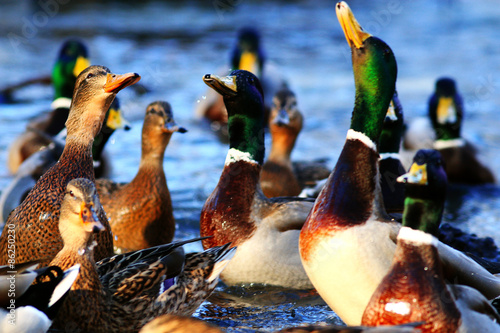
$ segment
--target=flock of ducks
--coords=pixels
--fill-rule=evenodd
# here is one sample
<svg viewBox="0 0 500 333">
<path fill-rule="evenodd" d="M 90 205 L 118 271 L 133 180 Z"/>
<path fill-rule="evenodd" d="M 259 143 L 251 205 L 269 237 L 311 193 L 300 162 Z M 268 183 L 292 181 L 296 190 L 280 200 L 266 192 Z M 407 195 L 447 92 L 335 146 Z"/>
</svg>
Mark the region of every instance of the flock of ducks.
<svg viewBox="0 0 500 333">
<path fill-rule="evenodd" d="M 282 330 L 292 332 L 500 332 L 500 316 L 491 301 L 500 295 L 500 280 L 492 273 L 500 273 L 493 264 L 486 269 L 470 257 L 438 240 L 448 181 L 472 184 L 495 183 L 492 173 L 476 159 L 473 147 L 461 137 L 462 103 L 453 80 L 444 77 L 436 82 L 436 91 L 429 103 L 429 118 L 434 129 L 432 149 L 413 151 L 411 165 L 403 167 L 402 146 L 407 152 L 418 149 L 404 131 L 403 110 L 396 91 L 397 63 L 390 46 L 362 29 L 345 1 L 336 5 L 337 16 L 351 50 L 356 92 L 350 127 L 342 151 L 332 172 L 315 163 L 299 167 L 289 159 L 304 122 L 294 92 L 281 83 L 270 105 L 265 105 L 264 64 L 258 37 L 253 29 L 242 30 L 230 75 L 205 74 L 203 80 L 218 96 L 197 113 L 222 127 L 230 146 L 219 182 L 202 207 L 200 219 L 200 238 L 173 242 L 175 230 L 172 203 L 163 168 L 164 153 L 173 132 L 187 132 L 175 122 L 170 104 L 160 100 L 147 105 L 142 132 L 142 153 L 137 175 L 128 183 L 118 183 L 102 178 L 103 148 L 113 131 L 126 126 L 115 98 L 119 91 L 141 80 L 136 72 L 119 75 L 102 66 L 89 66 L 86 48 L 74 40 L 64 45 L 52 76 L 57 95 L 51 112 L 29 124 L 28 129 L 10 148 L 9 169 L 16 174 L 15 186 L 3 193 L 2 203 L 13 203 L 0 238 L 1 283 L 2 332 L 45 332 L 51 328 L 68 332 L 221 332 L 220 328 L 189 317 L 216 287 L 220 278 L 226 285 L 265 284 L 295 289 L 314 289 L 348 327 L 304 327 Z M 16 325 L 11 325 L 7 277 L 16 271 Z M 263 131 L 268 127 L 272 137 L 271 152 L 265 162 Z M 200 240 L 205 251 L 185 254 L 182 246 Z M 316 191 L 303 192 L 305 186 L 318 183 Z"/>
</svg>

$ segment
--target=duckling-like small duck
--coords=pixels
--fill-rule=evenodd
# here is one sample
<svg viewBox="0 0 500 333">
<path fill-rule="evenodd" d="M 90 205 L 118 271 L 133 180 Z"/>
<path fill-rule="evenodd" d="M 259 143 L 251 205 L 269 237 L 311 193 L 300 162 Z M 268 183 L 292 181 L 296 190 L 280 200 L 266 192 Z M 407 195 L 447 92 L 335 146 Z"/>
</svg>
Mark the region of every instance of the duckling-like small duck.
<svg viewBox="0 0 500 333">
<path fill-rule="evenodd" d="M 397 91 L 395 91 L 385 118 L 378 144 L 379 155 L 380 155 L 379 167 L 381 186 L 385 209 L 389 213 L 402 213 L 404 208 L 404 203 L 405 197 L 403 184 L 397 182 L 397 178 L 406 172 L 400 160 L 399 153 L 402 135 L 404 130 L 403 110 L 398 96 Z"/>
<path fill-rule="evenodd" d="M 306 289 L 312 286 L 301 265 L 297 247 L 300 230 L 313 204 L 311 201 L 299 201 L 299 198 L 266 198 L 262 192 L 260 184 L 260 175 L 264 154 L 263 118 L 264 114 L 263 91 L 258 78 L 248 71 L 236 70 L 226 77 L 208 74 L 203 77 L 204 82 L 222 95 L 228 111 L 229 149 L 223 171 L 218 184 L 203 206 L 200 219 L 200 236 L 213 236 L 203 241 L 204 249 L 231 242 L 233 246 L 239 246 L 235 256 L 220 278 L 228 285 L 251 283 L 268 284 L 300 289 Z"/>
<path fill-rule="evenodd" d="M 58 266 L 52 266 L 37 270 L 33 270 L 39 263 L 28 262 L 28 263 L 17 265 L 9 265 L 0 267 L 0 331 L 7 333 L 22 333 L 26 332 L 41 333 L 47 332 L 54 318 L 62 304 L 67 293 L 78 276 L 80 265 L 76 265 L 63 272 Z M 34 280 L 36 284 L 30 285 Z M 15 288 L 11 286 L 15 283 Z"/>
<path fill-rule="evenodd" d="M 429 99 L 429 116 L 436 135 L 436 140 L 434 143 L 434 148 L 439 150 L 445 162 L 445 167 L 450 183 L 480 184 L 495 183 L 495 178 L 491 171 L 476 158 L 477 151 L 471 144 L 461 137 L 461 129 L 463 117 L 463 101 L 461 96 L 457 90 L 455 81 L 450 78 L 441 78 L 436 81 L 435 91 Z"/>
<path fill-rule="evenodd" d="M 301 231 L 299 242 L 300 255 L 305 269 L 314 286 L 320 295 L 332 309 L 347 325 L 360 325 L 363 312 L 373 293 L 389 269 L 396 247 L 396 239 L 401 225 L 388 217 L 384 209 L 379 179 L 377 146 L 390 101 L 394 94 L 397 69 L 396 61 L 391 49 L 386 43 L 364 31 L 345 2 L 339 2 L 336 7 L 338 17 L 352 51 L 353 69 L 355 79 L 356 95 L 350 130 L 338 161 L 324 188 L 318 197 Z M 447 278 L 462 282 L 478 289 L 488 298 L 500 293 L 500 280 L 485 270 L 463 254 L 439 242 L 440 257 L 447 265 Z"/>
<path fill-rule="evenodd" d="M 64 246 L 50 264 L 64 268 L 77 264 L 81 264 L 80 275 L 75 282 L 54 322 L 54 328 L 69 332 L 79 329 L 86 332 L 137 332 L 146 323 L 158 316 L 169 313 L 187 316 L 191 315 L 213 290 L 217 284 L 219 275 L 235 252 L 228 244 L 199 253 L 185 254 L 181 246 L 199 239 L 173 243 L 110 257 L 96 263 L 94 257 L 95 242 L 92 235 L 103 231 L 104 227 L 97 216 L 97 211 L 101 210 L 98 196 L 93 182 L 83 177 L 69 181 L 61 207 L 59 229 L 64 241 Z"/>
<path fill-rule="evenodd" d="M 447 285 L 444 280 L 438 249 L 438 240 L 430 234 L 404 226 L 399 232 L 397 240 L 397 246 L 391 268 L 374 293 L 363 314 L 362 324 L 370 326 L 391 325 L 417 321 L 424 322 L 420 327 L 423 332 L 500 332 L 500 316 L 481 293 L 473 288 L 457 284 Z"/>
<path fill-rule="evenodd" d="M 273 98 L 273 102 L 269 122 L 269 128 L 272 140 L 271 151 L 266 161 L 262 167 L 260 179 L 261 187 L 264 194 L 268 197 L 291 196 L 295 196 L 299 195 L 302 189 L 294 172 L 290 156 L 303 125 L 303 117 L 297 107 L 297 102 L 295 94 L 287 87 L 284 87 L 277 92 Z"/>
<path fill-rule="evenodd" d="M 169 103 L 162 101 L 156 101 L 147 106 L 142 133 L 142 154 L 138 172 L 135 177 L 130 183 L 118 184 L 106 179 L 96 179 L 96 185 L 102 205 L 109 219 L 115 239 L 114 243 L 115 249 L 125 252 L 142 249 L 171 242 L 175 232 L 175 222 L 173 214 L 171 198 L 169 192 L 163 167 L 164 154 L 171 137 L 174 132 L 186 133 L 186 130 L 175 123 L 171 107 Z"/>
<path fill-rule="evenodd" d="M 105 115 L 116 94 L 122 89 L 137 82 L 140 78 L 139 74 L 133 73 L 121 75 L 112 74 L 107 67 L 100 66 L 90 66 L 79 75 L 76 83 L 69 116 L 66 123 L 67 135 L 64 150 L 58 162 L 41 177 L 21 205 L 10 213 L 3 230 L 14 229 L 16 237 L 16 262 L 23 262 L 37 259 L 41 259 L 41 266 L 47 265 L 62 247 L 63 243 L 58 230 L 58 222 L 60 205 L 64 195 L 67 183 L 72 179 L 82 177 L 94 180 L 94 171 L 91 151 L 94 138 L 101 129 Z M 107 227 L 107 231 L 97 235 L 99 243 L 95 251 L 97 260 L 110 256 L 113 252 L 113 240 L 108 221 L 103 210 L 98 212 L 102 224 Z M 4 231 L 0 237 L 0 264 L 7 264 L 8 258 L 7 250 L 8 244 L 8 233 Z"/>
<path fill-rule="evenodd" d="M 248 26 L 240 28 L 237 34 L 237 41 L 231 52 L 229 70 L 235 70 L 239 69 L 251 72 L 258 77 L 262 85 L 265 96 L 273 96 L 283 85 L 285 81 L 275 66 L 269 62 L 262 47 L 260 31 L 253 27 Z M 210 122 L 212 130 L 216 132 L 221 140 L 226 141 L 228 136 L 227 127 L 228 116 L 225 104 L 220 95 L 209 89 L 206 93 L 203 99 L 199 100 L 195 109 L 195 116 L 199 119 L 206 119 Z M 271 105 L 266 101 L 265 108 L 266 115 L 264 118 L 264 125 L 267 125 L 268 116 Z M 227 69 L 224 69 L 219 75 L 227 75 Z"/>
</svg>

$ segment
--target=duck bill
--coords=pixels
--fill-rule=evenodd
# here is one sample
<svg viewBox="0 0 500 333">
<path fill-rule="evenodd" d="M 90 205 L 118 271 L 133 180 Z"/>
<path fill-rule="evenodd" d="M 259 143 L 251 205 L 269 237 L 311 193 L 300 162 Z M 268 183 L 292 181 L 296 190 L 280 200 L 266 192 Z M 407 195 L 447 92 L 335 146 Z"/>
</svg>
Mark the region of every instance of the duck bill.
<svg viewBox="0 0 500 333">
<path fill-rule="evenodd" d="M 82 222 L 84 230 L 90 233 L 97 233 L 103 231 L 105 228 L 101 223 L 96 213 L 92 204 L 82 203 L 80 213 L 80 218 Z"/>
<path fill-rule="evenodd" d="M 187 129 L 176 124 L 176 122 L 172 120 L 166 123 L 163 129 L 164 132 L 173 133 L 173 132 L 186 133 L 187 131 Z"/>
<path fill-rule="evenodd" d="M 255 52 L 248 51 L 244 51 L 240 56 L 239 69 L 244 70 L 246 70 L 253 73 L 253 74 L 258 75 L 258 65 L 257 67 L 258 60 L 257 56 Z"/>
<path fill-rule="evenodd" d="M 114 130 L 123 128 L 127 129 L 127 130 L 131 128 L 129 122 L 124 118 L 122 113 L 120 109 L 110 108 L 109 111 L 108 117 L 106 123 L 107 127 L 108 127 Z"/>
<path fill-rule="evenodd" d="M 277 116 L 274 118 L 273 123 L 279 126 L 286 126 L 290 124 L 290 118 L 287 112 L 284 108 L 281 108 L 278 112 Z"/>
<path fill-rule="evenodd" d="M 135 73 L 129 73 L 120 75 L 108 73 L 106 82 L 104 86 L 105 92 L 110 93 L 116 93 L 125 88 L 138 82 L 141 78 L 139 74 Z"/>
<path fill-rule="evenodd" d="M 348 43 L 351 48 L 353 47 L 358 49 L 362 47 L 365 40 L 371 36 L 371 34 L 365 32 L 355 18 L 350 8 L 344 1 L 338 3 L 336 7 L 336 11 L 337 17 L 346 37 Z"/>
<path fill-rule="evenodd" d="M 207 74 L 203 77 L 203 81 L 210 87 L 216 91 L 220 94 L 224 96 L 236 96 L 237 92 L 236 76 L 230 76 L 220 77 L 216 75 L 211 74 Z"/>
<path fill-rule="evenodd" d="M 393 121 L 397 121 L 397 116 L 395 111 L 394 102 L 395 101 L 391 100 L 388 110 L 386 114 L 386 120 Z"/>
<path fill-rule="evenodd" d="M 453 99 L 450 97 L 441 97 L 438 102 L 437 111 L 437 119 L 438 123 L 443 124 L 448 123 L 452 123 L 456 122 L 456 113 L 453 107 Z"/>
<path fill-rule="evenodd" d="M 73 70 L 73 75 L 76 77 L 85 69 L 90 66 L 90 62 L 86 57 L 80 56 L 79 56 L 76 61 Z"/>
<path fill-rule="evenodd" d="M 417 163 L 413 163 L 408 173 L 404 174 L 397 178 L 397 181 L 402 183 L 406 183 L 422 185 L 427 185 L 428 183 L 427 172 L 427 164 L 418 165 Z"/>
</svg>

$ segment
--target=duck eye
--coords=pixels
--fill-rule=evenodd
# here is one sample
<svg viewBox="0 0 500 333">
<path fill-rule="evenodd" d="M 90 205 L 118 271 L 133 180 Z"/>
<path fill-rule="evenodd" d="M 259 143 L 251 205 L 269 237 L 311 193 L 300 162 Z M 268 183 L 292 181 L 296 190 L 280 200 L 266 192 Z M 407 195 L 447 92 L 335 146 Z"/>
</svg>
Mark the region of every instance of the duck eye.
<svg viewBox="0 0 500 333">
<path fill-rule="evenodd" d="M 94 74 L 93 73 L 89 73 L 87 76 L 87 79 L 94 77 Z"/>
<path fill-rule="evenodd" d="M 248 80 L 249 83 L 253 85 L 254 85 L 255 81 L 253 77 L 249 77 Z"/>
<path fill-rule="evenodd" d="M 74 197 L 74 195 L 73 191 L 69 190 L 68 192 L 67 190 L 67 194 L 68 194 L 72 197 Z"/>
</svg>

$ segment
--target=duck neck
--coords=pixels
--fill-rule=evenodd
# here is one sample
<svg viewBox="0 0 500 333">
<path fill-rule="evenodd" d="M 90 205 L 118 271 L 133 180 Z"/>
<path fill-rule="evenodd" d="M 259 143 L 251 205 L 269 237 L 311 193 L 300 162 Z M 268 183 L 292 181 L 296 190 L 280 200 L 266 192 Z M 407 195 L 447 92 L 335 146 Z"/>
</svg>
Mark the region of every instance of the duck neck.
<svg viewBox="0 0 500 333">
<path fill-rule="evenodd" d="M 433 235 L 437 236 L 442 217 L 444 203 L 445 202 L 407 196 L 405 200 L 403 218 L 403 225 L 411 228 L 424 231 Z"/>
<path fill-rule="evenodd" d="M 104 125 L 101 130 L 96 136 L 93 142 L 92 149 L 92 154 L 93 158 L 95 161 L 99 161 L 101 159 L 102 153 L 106 144 L 111 136 L 114 132 L 114 130 L 105 125 Z"/>
<path fill-rule="evenodd" d="M 342 228 L 365 223 L 372 216 L 380 217 L 386 215 L 383 207 L 379 179 L 378 161 L 379 157 L 375 143 L 363 134 L 351 129 L 348 132 L 347 139 L 333 172 L 320 196 L 317 201 L 312 214 L 320 214 L 326 216 L 334 216 L 335 221 L 326 222 L 333 228 Z"/>
<path fill-rule="evenodd" d="M 262 127 L 262 117 L 251 118 L 243 114 L 230 115 L 228 121 L 229 143 L 229 148 L 244 154 L 249 159 L 262 165 L 265 151 L 264 138 L 264 131 Z"/>
<path fill-rule="evenodd" d="M 271 126 L 271 133 L 272 139 L 271 150 L 269 156 L 269 160 L 275 161 L 279 161 L 290 162 L 291 153 L 295 145 L 296 140 L 298 135 L 293 129 L 289 128 L 282 128 L 275 126 Z M 279 128 L 273 128 L 277 127 Z"/>
<path fill-rule="evenodd" d="M 156 141 L 150 139 L 147 133 L 143 133 L 142 137 L 141 152 L 141 165 L 155 166 L 163 169 L 163 162 L 166 148 L 171 138 L 172 133 L 168 133 L 164 134 L 161 138 L 156 138 L 155 137 Z M 156 142 L 159 140 L 160 142 Z"/>
</svg>

